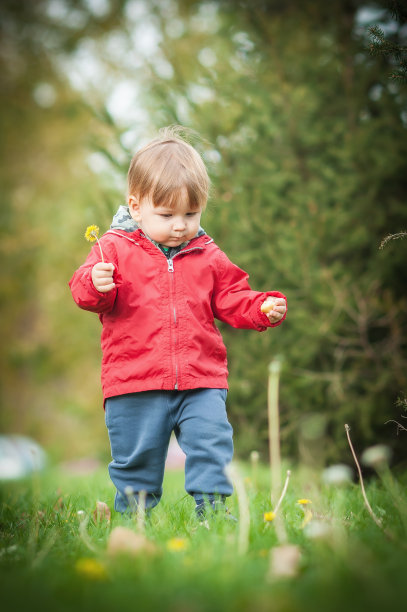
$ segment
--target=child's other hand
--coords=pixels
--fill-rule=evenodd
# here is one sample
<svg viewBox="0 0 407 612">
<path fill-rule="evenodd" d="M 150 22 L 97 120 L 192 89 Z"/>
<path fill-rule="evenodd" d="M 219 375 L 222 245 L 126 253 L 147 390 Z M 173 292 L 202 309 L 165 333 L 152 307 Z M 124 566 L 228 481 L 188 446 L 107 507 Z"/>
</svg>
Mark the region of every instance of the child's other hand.
<svg viewBox="0 0 407 612">
<path fill-rule="evenodd" d="M 114 264 L 108 263 L 98 262 L 92 269 L 92 281 L 94 286 L 98 291 L 102 293 L 106 293 L 114 289 L 116 285 L 113 281 L 113 275 L 115 268 Z"/>
<path fill-rule="evenodd" d="M 276 297 L 269 296 L 263 303 L 261 307 L 262 312 L 264 312 L 272 324 L 276 323 L 281 320 L 284 316 L 286 312 L 286 303 L 284 299 Z"/>
</svg>

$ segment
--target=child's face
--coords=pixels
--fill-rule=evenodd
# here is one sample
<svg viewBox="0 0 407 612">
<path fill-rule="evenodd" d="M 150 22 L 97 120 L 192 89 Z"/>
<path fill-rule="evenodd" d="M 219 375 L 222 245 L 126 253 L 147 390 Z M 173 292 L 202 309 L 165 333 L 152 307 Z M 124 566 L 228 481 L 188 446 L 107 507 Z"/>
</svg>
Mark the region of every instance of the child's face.
<svg viewBox="0 0 407 612">
<path fill-rule="evenodd" d="M 192 210 L 186 201 L 179 203 L 175 208 L 171 208 L 164 206 L 153 206 L 151 199 L 145 198 L 139 201 L 133 196 L 129 196 L 129 206 L 130 214 L 145 234 L 155 241 L 165 246 L 172 247 L 178 246 L 184 242 L 191 240 L 196 234 L 200 226 L 201 210 Z"/>
</svg>

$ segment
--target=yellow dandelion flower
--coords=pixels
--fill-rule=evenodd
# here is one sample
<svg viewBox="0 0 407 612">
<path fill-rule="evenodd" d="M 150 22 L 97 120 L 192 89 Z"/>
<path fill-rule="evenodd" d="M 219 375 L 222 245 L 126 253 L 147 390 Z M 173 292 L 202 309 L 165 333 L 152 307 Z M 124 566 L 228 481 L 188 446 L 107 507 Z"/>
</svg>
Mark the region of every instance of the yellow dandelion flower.
<svg viewBox="0 0 407 612">
<path fill-rule="evenodd" d="M 75 566 L 76 572 L 85 578 L 92 580 L 106 580 L 108 576 L 106 570 L 105 566 L 95 559 L 91 558 L 81 558 L 76 562 Z"/>
<path fill-rule="evenodd" d="M 301 505 L 313 504 L 312 503 L 312 501 L 308 499 L 301 499 L 297 500 L 297 503 Z"/>
<path fill-rule="evenodd" d="M 264 513 L 264 521 L 268 522 L 272 522 L 275 518 L 276 514 L 274 513 L 276 512 L 270 511 Z"/>
<path fill-rule="evenodd" d="M 188 546 L 188 541 L 184 538 L 173 538 L 169 540 L 168 540 L 166 545 L 167 549 L 168 550 L 172 552 L 178 552 L 186 550 Z"/>
<path fill-rule="evenodd" d="M 85 239 L 89 242 L 93 242 L 97 241 L 99 248 L 101 256 L 101 261 L 104 262 L 104 258 L 103 253 L 101 246 L 101 245 L 98 239 L 99 233 L 99 227 L 96 225 L 91 225 L 89 226 L 88 226 L 84 235 Z"/>
<path fill-rule="evenodd" d="M 92 225 L 88 226 L 84 235 L 86 240 L 90 242 L 94 242 L 98 239 L 99 235 L 99 227 L 96 225 Z"/>
</svg>

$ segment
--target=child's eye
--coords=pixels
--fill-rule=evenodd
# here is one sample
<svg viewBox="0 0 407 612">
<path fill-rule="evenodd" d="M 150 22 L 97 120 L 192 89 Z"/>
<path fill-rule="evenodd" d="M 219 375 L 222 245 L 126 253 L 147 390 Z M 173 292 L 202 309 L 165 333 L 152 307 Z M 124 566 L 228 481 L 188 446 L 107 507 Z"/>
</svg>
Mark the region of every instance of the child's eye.
<svg viewBox="0 0 407 612">
<path fill-rule="evenodd" d="M 169 218 L 173 215 L 169 214 L 160 214 L 161 217 L 165 218 Z"/>
<path fill-rule="evenodd" d="M 186 216 L 191 217 L 196 216 L 197 213 L 195 212 L 191 212 L 186 214 L 188 215 Z"/>
</svg>

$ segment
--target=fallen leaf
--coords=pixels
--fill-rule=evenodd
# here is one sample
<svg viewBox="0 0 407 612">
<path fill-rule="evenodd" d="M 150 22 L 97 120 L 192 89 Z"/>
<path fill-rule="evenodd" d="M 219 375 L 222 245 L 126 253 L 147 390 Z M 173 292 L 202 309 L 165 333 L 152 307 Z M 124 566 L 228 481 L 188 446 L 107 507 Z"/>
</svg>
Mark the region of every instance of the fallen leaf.
<svg viewBox="0 0 407 612">
<path fill-rule="evenodd" d="M 113 529 L 108 540 L 107 549 L 108 554 L 114 556 L 122 554 L 133 556 L 138 556 L 139 554 L 146 553 L 150 554 L 156 552 L 156 546 L 143 535 L 128 528 L 119 526 Z"/>
</svg>

